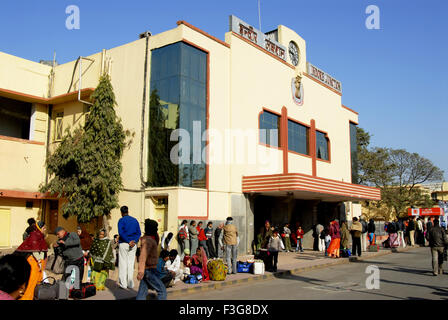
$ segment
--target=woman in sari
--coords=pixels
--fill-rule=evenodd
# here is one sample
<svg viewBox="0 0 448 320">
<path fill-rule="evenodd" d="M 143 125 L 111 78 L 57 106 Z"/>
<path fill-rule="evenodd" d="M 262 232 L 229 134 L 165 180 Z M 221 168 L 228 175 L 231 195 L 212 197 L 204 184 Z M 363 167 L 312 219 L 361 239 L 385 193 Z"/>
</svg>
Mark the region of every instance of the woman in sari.
<svg viewBox="0 0 448 320">
<path fill-rule="evenodd" d="M 341 238 L 340 233 L 339 224 L 337 220 L 335 220 L 330 223 L 330 232 L 331 240 L 330 244 L 328 248 L 328 254 L 333 258 L 339 258 L 340 252 L 340 244 Z"/>
<path fill-rule="evenodd" d="M 21 245 L 16 249 L 15 254 L 24 256 L 28 262 L 31 268 L 31 271 L 27 287 L 20 300 L 34 300 L 34 291 L 37 284 L 43 280 L 48 248 L 45 238 L 46 227 L 44 222 L 38 221 L 30 231 L 29 235 Z"/>
<path fill-rule="evenodd" d="M 105 290 L 105 283 L 107 279 L 109 274 L 109 270 L 115 270 L 113 249 L 112 248 L 112 242 L 106 235 L 106 230 L 103 229 L 98 232 L 98 236 L 93 242 L 90 249 L 90 253 L 92 257 L 92 280 L 97 290 Z"/>
<path fill-rule="evenodd" d="M 350 233 L 347 227 L 347 224 L 344 220 L 341 224 L 341 230 L 340 228 L 341 238 L 340 247 L 345 250 L 349 248 L 349 243 Z"/>
<path fill-rule="evenodd" d="M 195 274 L 199 273 L 201 274 L 203 279 L 202 281 L 206 281 L 210 280 L 207 268 L 207 256 L 203 247 L 198 247 L 200 248 L 197 248 L 196 252 L 197 253 L 192 256 L 192 265 L 190 268 L 191 274 Z"/>
</svg>

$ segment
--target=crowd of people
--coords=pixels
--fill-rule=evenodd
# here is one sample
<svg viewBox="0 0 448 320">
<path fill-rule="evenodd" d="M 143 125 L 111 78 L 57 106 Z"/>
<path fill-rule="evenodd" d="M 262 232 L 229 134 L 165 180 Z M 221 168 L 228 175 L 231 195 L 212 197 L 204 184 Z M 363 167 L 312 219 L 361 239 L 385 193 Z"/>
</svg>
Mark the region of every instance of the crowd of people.
<svg viewBox="0 0 448 320">
<path fill-rule="evenodd" d="M 237 261 L 239 238 L 238 231 L 231 217 L 227 218 L 225 223 L 221 223 L 215 228 L 210 220 L 204 229 L 202 221 L 182 221 L 177 234 L 165 231 L 159 240 L 158 223 L 149 219 L 145 219 L 143 236 L 138 220 L 130 216 L 127 206 L 120 207 L 122 217 L 118 222 L 118 234 L 110 239 L 105 229 L 99 230 L 95 237 L 80 226 L 75 232 L 70 232 L 60 225 L 54 231 L 58 239 L 50 245 L 54 250 L 54 254 L 63 258 L 63 282 L 77 271 L 80 278 L 94 284 L 97 290 L 104 290 L 111 270 L 118 268 L 118 287 L 124 289 L 135 289 L 134 278 L 135 262 L 137 261 L 137 278 L 140 282 L 137 295 L 138 300 L 145 300 L 149 289 L 157 291 L 157 299 L 166 299 L 166 289 L 193 276 L 203 281 L 210 280 L 208 262 L 213 259 L 225 257 L 227 274 L 237 274 Z M 46 278 L 46 267 L 49 249 L 45 236 L 48 229 L 44 222 L 30 219 L 23 235 L 23 242 L 12 254 L 4 256 L 0 259 L 0 300 L 33 300 L 36 286 Z M 410 218 L 385 222 L 384 230 L 389 236 L 382 244 L 385 248 L 393 248 L 419 245 L 431 247 L 433 270 L 434 275 L 443 273 L 442 264 L 447 258 L 448 238 L 445 225 L 440 226 L 438 219 Z M 361 256 L 367 249 L 367 243 L 371 246 L 376 245 L 376 226 L 373 218 L 367 222 L 361 215 L 360 219 L 354 217 L 351 224 L 335 219 L 327 225 L 318 224 L 312 227 L 314 242 L 313 249 L 323 252 L 327 256 L 333 258 L 346 257 L 351 242 L 351 254 Z M 274 226 L 267 220 L 255 238 L 253 249 L 255 257 L 264 260 L 267 271 L 277 272 L 279 251 L 304 253 L 303 244 L 305 233 L 300 223 L 296 223 L 294 228 L 288 222 L 281 227 Z M 170 246 L 176 235 L 181 252 Z"/>
<path fill-rule="evenodd" d="M 142 236 L 138 220 L 129 215 L 129 208 L 124 206 L 119 209 L 122 216 L 118 223 L 118 234 L 109 239 L 106 228 L 99 230 L 95 236 L 79 226 L 75 232 L 70 232 L 60 225 L 53 231 L 57 238 L 49 247 L 46 239 L 47 227 L 43 221 L 28 220 L 28 225 L 23 235 L 23 242 L 14 252 L 1 258 L 0 263 L 0 300 L 33 300 L 36 286 L 47 279 L 48 268 L 47 264 L 49 249 L 53 247 L 54 255 L 63 258 L 63 267 L 62 282 L 77 275 L 82 282 L 92 282 L 98 290 L 104 290 L 111 271 L 118 267 L 118 287 L 126 290 L 135 288 L 134 277 L 135 263 L 137 263 L 139 285 L 137 299 L 146 299 L 148 289 L 156 290 L 158 299 L 166 299 L 166 289 L 194 274 L 204 281 L 209 279 L 207 263 L 210 259 L 222 258 L 225 252 L 229 275 L 237 272 L 237 249 L 239 242 L 238 230 L 233 223 L 233 218 L 229 217 L 214 230 L 212 222 L 208 222 L 204 230 L 202 222 L 191 221 L 189 227 L 187 221 L 182 222 L 177 235 L 181 251 L 170 247 L 174 236 L 171 232 L 164 232 L 159 240 L 158 222 L 146 218 L 144 232 Z"/>
</svg>

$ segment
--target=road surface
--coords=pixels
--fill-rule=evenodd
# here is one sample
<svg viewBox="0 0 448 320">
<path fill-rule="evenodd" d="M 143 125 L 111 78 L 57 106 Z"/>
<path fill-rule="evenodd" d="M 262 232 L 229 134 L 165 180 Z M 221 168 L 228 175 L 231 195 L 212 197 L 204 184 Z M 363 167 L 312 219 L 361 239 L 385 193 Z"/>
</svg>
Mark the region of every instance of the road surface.
<svg viewBox="0 0 448 320">
<path fill-rule="evenodd" d="M 448 274 L 433 276 L 431 266 L 431 256 L 429 248 L 417 248 L 406 252 L 394 253 L 374 258 L 364 261 L 355 262 L 307 272 L 267 281 L 262 281 L 209 291 L 181 296 L 177 295 L 170 299 L 179 300 L 238 300 L 242 299 L 259 300 L 349 300 L 353 299 L 368 300 L 439 299 L 448 300 Z M 379 289 L 375 288 L 375 272 L 371 273 L 376 267 L 371 267 L 370 273 L 366 273 L 367 266 L 377 266 L 379 273 Z M 370 288 L 366 287 L 366 280 Z M 445 261 L 445 270 L 448 270 Z"/>
</svg>

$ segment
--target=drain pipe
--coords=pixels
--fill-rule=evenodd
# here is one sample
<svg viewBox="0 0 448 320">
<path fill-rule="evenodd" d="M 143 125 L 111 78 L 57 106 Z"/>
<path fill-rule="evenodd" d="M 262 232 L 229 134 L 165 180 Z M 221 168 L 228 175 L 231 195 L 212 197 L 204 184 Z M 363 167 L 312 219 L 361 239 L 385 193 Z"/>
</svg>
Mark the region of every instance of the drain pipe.
<svg viewBox="0 0 448 320">
<path fill-rule="evenodd" d="M 145 123 L 145 113 L 147 98 L 147 93 L 148 71 L 148 67 L 149 45 L 149 38 L 152 34 L 148 31 L 144 32 L 145 33 L 140 34 L 140 39 L 145 38 L 146 40 L 145 54 L 144 65 L 144 76 L 142 104 L 141 125 L 141 129 L 140 152 L 140 175 L 141 187 L 143 191 L 146 186 L 146 182 L 144 176 L 143 170 L 144 166 L 143 161 L 144 163 L 144 145 Z"/>
</svg>

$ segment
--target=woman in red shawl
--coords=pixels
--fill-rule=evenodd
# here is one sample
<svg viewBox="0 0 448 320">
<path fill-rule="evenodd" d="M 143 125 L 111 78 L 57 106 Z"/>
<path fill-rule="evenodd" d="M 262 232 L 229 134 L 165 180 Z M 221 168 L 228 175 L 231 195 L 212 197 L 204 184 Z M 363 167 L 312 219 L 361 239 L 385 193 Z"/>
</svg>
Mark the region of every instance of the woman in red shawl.
<svg viewBox="0 0 448 320">
<path fill-rule="evenodd" d="M 28 281 L 28 285 L 23 295 L 19 300 L 33 300 L 34 296 L 34 291 L 37 284 L 43 280 L 43 278 L 46 262 L 48 246 L 45 240 L 45 235 L 46 227 L 44 222 L 40 221 L 33 226 L 35 226 L 23 243 L 16 249 L 15 254 L 24 255 L 31 267 L 31 273 Z"/>
<path fill-rule="evenodd" d="M 191 268 L 190 266 L 191 274 L 195 274 L 194 270 L 201 270 L 202 277 L 202 281 L 206 281 L 210 280 L 207 268 L 207 256 L 203 247 L 199 247 L 196 251 L 196 252 L 197 253 L 192 256 L 192 264 Z"/>
<path fill-rule="evenodd" d="M 340 252 L 340 237 L 341 239 L 339 224 L 337 220 L 335 220 L 330 223 L 330 227 L 329 234 L 331 236 L 331 240 L 330 244 L 328 248 L 328 254 L 333 258 L 339 258 Z"/>
</svg>

